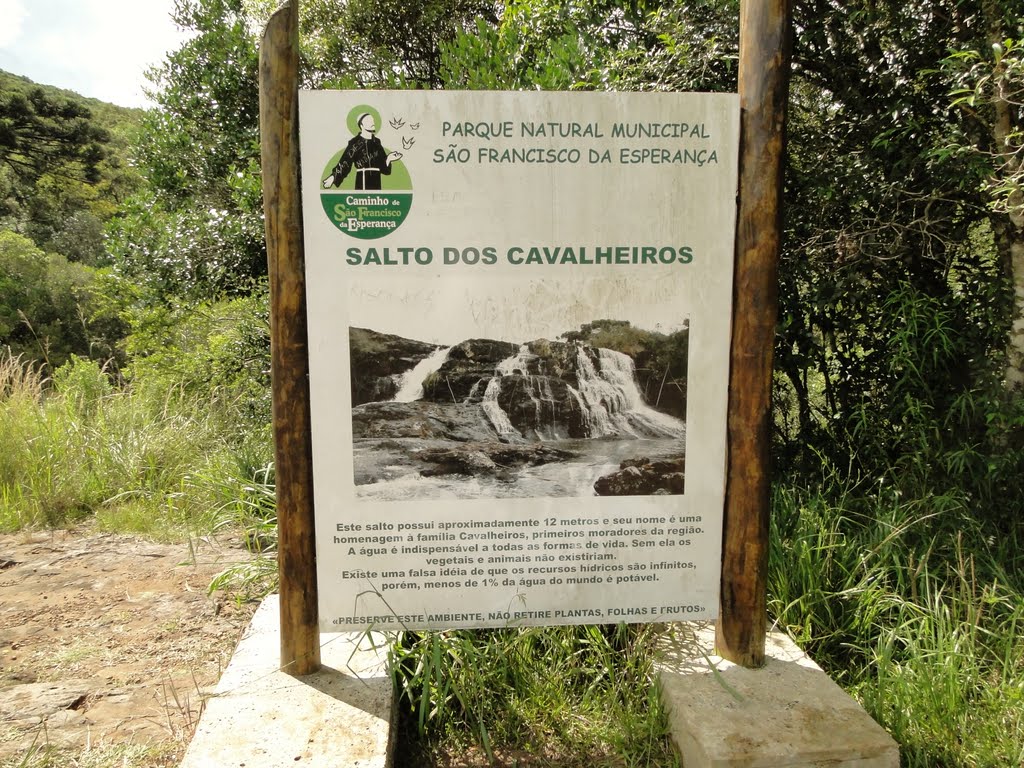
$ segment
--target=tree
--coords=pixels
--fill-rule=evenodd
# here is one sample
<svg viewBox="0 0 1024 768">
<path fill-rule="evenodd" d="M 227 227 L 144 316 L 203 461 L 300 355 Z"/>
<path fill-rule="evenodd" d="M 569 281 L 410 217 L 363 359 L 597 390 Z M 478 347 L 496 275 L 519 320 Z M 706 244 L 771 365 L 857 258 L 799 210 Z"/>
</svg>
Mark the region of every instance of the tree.
<svg viewBox="0 0 1024 768">
<path fill-rule="evenodd" d="M 82 225 L 90 215 L 96 218 L 90 209 L 100 197 L 107 168 L 109 133 L 93 121 L 91 112 L 83 103 L 55 95 L 37 87 L 22 89 L 13 86 L 8 92 L 0 95 L 0 222 L 10 228 L 25 233 L 39 246 L 49 248 L 55 235 L 65 230 L 69 219 L 78 214 L 77 224 Z M 88 249 L 81 242 L 75 254 L 94 264 L 102 259 L 102 247 Z"/>
<path fill-rule="evenodd" d="M 197 33 L 150 74 L 157 108 L 145 118 L 137 159 L 148 188 L 124 206 L 123 216 L 112 227 L 111 247 L 119 274 L 130 280 L 144 282 L 153 289 L 151 296 L 173 294 L 200 299 L 246 292 L 266 273 L 258 140 L 258 62 L 256 33 L 273 9 L 263 0 L 178 0 L 174 17 L 178 24 Z M 410 4 L 387 0 L 311 0 L 301 5 L 305 80 L 310 84 L 340 83 L 383 86 L 406 82 L 428 87 L 436 85 L 440 43 L 475 14 L 490 11 L 490 4 L 477 0 L 440 0 Z"/>
<path fill-rule="evenodd" d="M 52 372 L 75 354 L 83 357 L 108 358 L 114 355 L 113 343 L 122 330 L 116 319 L 100 312 L 95 290 L 96 271 L 85 265 L 70 263 L 61 255 L 44 253 L 27 238 L 9 231 L 0 231 L 0 347 L 6 347 L 14 354 L 43 362 Z"/>
<path fill-rule="evenodd" d="M 1005 381 L 1009 389 L 1024 390 L 1024 36 L 1017 39 L 1008 35 L 1016 20 L 1016 34 L 1022 34 L 1020 17 L 1014 20 L 1006 4 L 990 0 L 982 4 L 982 16 L 986 32 L 985 38 L 963 47 L 945 60 L 945 68 L 954 87 L 954 104 L 961 122 L 959 135 L 954 138 L 951 147 L 981 161 L 978 177 L 979 188 L 989 196 L 990 221 L 1002 268 L 1013 287 L 1014 299 L 1006 351 Z"/>
<path fill-rule="evenodd" d="M 122 216 L 112 229 L 111 247 L 118 272 L 128 279 L 150 283 L 156 294 L 190 295 L 200 298 L 247 291 L 266 271 L 258 156 L 258 57 L 255 37 L 239 0 L 180 0 L 173 16 L 179 25 L 196 33 L 149 75 L 154 85 L 152 95 L 158 106 L 144 120 L 136 157 L 147 187 L 124 204 Z"/>
<path fill-rule="evenodd" d="M 417 88 L 436 88 L 442 86 L 441 47 L 478 17 L 496 23 L 495 4 L 486 0 L 427 0 L 410 4 L 401 0 L 359 0 L 352 2 L 337 0 L 312 0 L 302 10 L 301 28 L 305 40 L 307 80 L 314 85 L 352 85 L 358 87 L 394 87 L 402 84 Z"/>
<path fill-rule="evenodd" d="M 598 0 L 576 3 L 547 0 L 519 0 L 505 4 L 499 20 L 478 18 L 474 27 L 459 30 L 451 40 L 442 44 L 442 72 L 446 87 L 477 89 L 689 90 L 719 91 L 735 89 L 738 36 L 738 0 L 697 0 L 682 5 L 637 0 L 627 3 Z"/>
<path fill-rule="evenodd" d="M 1001 501 L 1015 495 L 1024 461 L 1011 425 L 1020 422 L 1021 400 L 1002 396 L 1013 293 L 999 253 L 991 193 L 980 181 L 992 172 L 980 154 L 955 150 L 964 122 L 950 106 L 951 80 L 943 62 L 951 49 L 975 46 L 985 29 L 977 3 L 833 2 L 829 0 L 804 0 L 796 5 L 796 41 L 791 98 L 786 184 L 786 229 L 780 273 L 780 314 L 776 346 L 777 398 L 781 425 L 778 453 L 784 467 L 818 473 L 823 459 L 855 476 L 884 477 L 934 492 L 968 493 L 997 518 L 1006 510 Z"/>
<path fill-rule="evenodd" d="M 109 134 L 91 122 L 91 113 L 87 108 L 70 100 L 60 100 L 49 97 L 41 88 L 34 88 L 26 94 L 16 91 L 0 96 L 0 163 L 6 165 L 24 182 L 32 183 L 45 173 L 58 170 L 66 176 L 95 183 L 99 178 L 98 166 L 104 155 L 103 145 L 109 141 Z"/>
<path fill-rule="evenodd" d="M 64 253 L 72 260 L 98 266 L 107 262 L 102 235 L 103 224 L 115 214 L 118 203 L 138 185 L 138 175 L 126 161 L 127 139 L 141 112 L 108 104 L 0 71 L 0 158 L 0 226 L 29 236 L 43 251 Z"/>
</svg>

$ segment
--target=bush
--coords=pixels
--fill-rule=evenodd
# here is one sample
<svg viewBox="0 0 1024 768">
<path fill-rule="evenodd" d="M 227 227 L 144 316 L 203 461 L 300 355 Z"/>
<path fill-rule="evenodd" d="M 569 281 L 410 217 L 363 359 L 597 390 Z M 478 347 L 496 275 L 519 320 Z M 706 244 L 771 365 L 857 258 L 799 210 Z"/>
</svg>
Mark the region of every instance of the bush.
<svg viewBox="0 0 1024 768">
<path fill-rule="evenodd" d="M 222 405 L 219 411 L 225 431 L 237 440 L 256 433 L 267 440 L 271 415 L 269 312 L 265 288 L 249 296 L 196 304 L 176 300 L 154 305 L 131 307 L 124 310 L 132 328 L 125 345 L 131 361 L 123 373 L 139 394 L 159 399 L 173 388 L 192 398 L 214 398 Z"/>
<path fill-rule="evenodd" d="M 53 383 L 56 390 L 63 398 L 65 404 L 75 412 L 84 415 L 93 415 L 99 407 L 102 399 L 111 395 L 113 388 L 109 378 L 95 361 L 83 359 L 73 354 L 69 361 L 55 371 L 53 378 Z"/>
<path fill-rule="evenodd" d="M 117 318 L 101 311 L 96 291 L 98 271 L 82 264 L 70 263 L 61 255 L 43 253 L 28 239 L 9 231 L 0 231 L 0 347 L 8 347 L 14 355 L 41 361 L 51 371 L 62 365 L 74 355 L 104 359 L 110 357 L 122 330 Z"/>
</svg>

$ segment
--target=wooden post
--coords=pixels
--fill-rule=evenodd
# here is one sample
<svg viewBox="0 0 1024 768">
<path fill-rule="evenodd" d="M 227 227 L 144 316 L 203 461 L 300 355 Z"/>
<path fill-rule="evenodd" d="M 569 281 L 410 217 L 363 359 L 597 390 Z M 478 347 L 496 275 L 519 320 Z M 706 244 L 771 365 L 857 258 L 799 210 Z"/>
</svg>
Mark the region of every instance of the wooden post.
<svg viewBox="0 0 1024 768">
<path fill-rule="evenodd" d="M 307 322 L 298 143 L 298 0 L 289 0 L 271 17 L 264 33 L 260 53 L 260 120 L 262 172 L 271 311 L 271 356 L 276 489 L 279 543 L 281 668 L 290 674 L 307 675 L 320 669 L 312 463 Z"/>
<path fill-rule="evenodd" d="M 726 659 L 750 668 L 764 665 L 767 624 L 767 561 L 769 538 L 770 471 L 769 462 L 773 346 L 777 314 L 777 274 L 780 240 L 780 203 L 790 51 L 791 7 L 789 0 L 741 0 L 739 86 L 741 113 L 741 134 L 738 217 L 728 419 L 728 459 L 723 541 L 720 616 L 716 628 L 717 651 Z"/>
</svg>

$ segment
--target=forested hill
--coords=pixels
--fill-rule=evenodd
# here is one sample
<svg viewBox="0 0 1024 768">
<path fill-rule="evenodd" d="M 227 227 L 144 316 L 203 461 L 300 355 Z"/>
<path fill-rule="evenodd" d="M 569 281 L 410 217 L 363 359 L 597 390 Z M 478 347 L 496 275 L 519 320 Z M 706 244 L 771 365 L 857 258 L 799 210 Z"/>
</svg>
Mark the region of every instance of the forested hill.
<svg viewBox="0 0 1024 768">
<path fill-rule="evenodd" d="M 118 209 L 119 203 L 141 184 L 128 159 L 129 147 L 145 112 L 118 106 L 52 86 L 38 84 L 22 76 L 0 71 L 0 230 L 14 231 L 29 238 L 38 248 L 64 253 L 70 260 L 93 264 L 104 261 L 101 237 L 104 224 Z"/>
<path fill-rule="evenodd" d="M 119 213 L 123 201 L 140 188 L 143 179 L 129 161 L 129 150 L 145 112 L 116 106 L 0 70 L 0 349 L 56 367 L 71 355 L 111 355 L 118 330 L 114 317 L 100 318 L 94 287 L 97 269 L 110 263 L 104 236 L 109 222 Z"/>
<path fill-rule="evenodd" d="M 84 107 L 90 111 L 93 120 L 99 125 L 116 134 L 124 126 L 137 126 L 146 111 L 136 108 L 127 108 L 82 95 L 74 91 L 36 82 L 26 77 L 0 69 L 0 92 L 4 97 L 13 93 L 26 94 L 38 88 L 52 101 L 66 100 Z"/>
</svg>

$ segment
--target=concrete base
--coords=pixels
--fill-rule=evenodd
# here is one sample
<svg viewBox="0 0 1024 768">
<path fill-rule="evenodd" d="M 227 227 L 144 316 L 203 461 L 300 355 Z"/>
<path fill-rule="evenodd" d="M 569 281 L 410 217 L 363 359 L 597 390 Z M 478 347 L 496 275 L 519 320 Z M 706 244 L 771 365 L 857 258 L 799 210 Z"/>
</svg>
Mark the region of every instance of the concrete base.
<svg viewBox="0 0 1024 768">
<path fill-rule="evenodd" d="M 278 768 L 295 765 L 311 768 L 387 768 L 390 761 L 392 724 L 395 711 L 391 682 L 386 669 L 384 640 L 364 633 L 321 633 L 321 671 L 298 679 L 280 672 L 279 606 L 276 594 L 263 600 L 218 686 L 217 693 L 208 702 L 180 768 Z"/>
<path fill-rule="evenodd" d="M 714 655 L 714 625 L 680 624 L 665 638 L 658 667 L 663 699 L 668 709 L 672 736 L 688 768 L 899 768 L 898 744 L 783 633 L 769 633 L 766 645 L 767 666 L 758 670 L 745 669 Z"/>
</svg>

